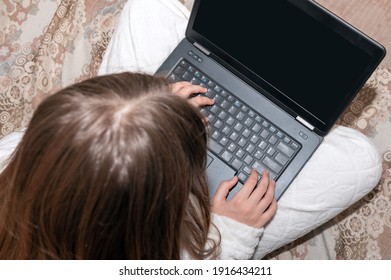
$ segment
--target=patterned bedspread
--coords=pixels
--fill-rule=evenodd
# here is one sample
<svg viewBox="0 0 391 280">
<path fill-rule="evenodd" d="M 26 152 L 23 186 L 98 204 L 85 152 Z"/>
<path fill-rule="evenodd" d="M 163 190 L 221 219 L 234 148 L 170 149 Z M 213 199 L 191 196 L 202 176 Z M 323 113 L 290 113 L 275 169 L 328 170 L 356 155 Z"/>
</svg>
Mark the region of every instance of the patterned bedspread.
<svg viewBox="0 0 391 280">
<path fill-rule="evenodd" d="M 0 137 L 27 125 L 35 108 L 45 97 L 70 84 L 95 75 L 116 23 L 117 18 L 126 0 L 24 0 L 2 0 L 0 4 Z M 377 187 L 368 195 L 348 210 L 321 227 L 293 243 L 270 254 L 267 258 L 282 259 L 391 259 L 391 102 L 391 72 L 381 65 L 368 81 L 357 97 L 338 122 L 344 125 L 356 128 L 372 139 L 383 157 L 383 175 Z"/>
</svg>

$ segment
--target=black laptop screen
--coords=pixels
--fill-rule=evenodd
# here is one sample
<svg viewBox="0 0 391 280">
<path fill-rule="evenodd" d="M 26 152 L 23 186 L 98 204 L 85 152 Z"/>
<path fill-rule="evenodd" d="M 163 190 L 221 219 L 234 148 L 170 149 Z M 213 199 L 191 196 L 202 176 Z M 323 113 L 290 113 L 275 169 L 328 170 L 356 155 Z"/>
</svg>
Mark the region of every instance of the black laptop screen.
<svg viewBox="0 0 391 280">
<path fill-rule="evenodd" d="M 280 0 L 256 1 L 240 1 L 233 4 L 228 1 L 209 0 L 200 2 L 197 8 L 197 15 L 193 21 L 192 31 L 203 40 L 208 47 L 215 51 L 221 57 L 258 85 L 272 93 L 272 98 L 284 104 L 306 120 L 323 130 L 328 130 L 355 95 L 372 71 L 375 66 L 373 50 L 368 49 L 367 37 L 359 36 L 346 25 L 338 23 L 335 18 L 324 12 L 314 11 L 312 15 L 288 1 Z"/>
</svg>

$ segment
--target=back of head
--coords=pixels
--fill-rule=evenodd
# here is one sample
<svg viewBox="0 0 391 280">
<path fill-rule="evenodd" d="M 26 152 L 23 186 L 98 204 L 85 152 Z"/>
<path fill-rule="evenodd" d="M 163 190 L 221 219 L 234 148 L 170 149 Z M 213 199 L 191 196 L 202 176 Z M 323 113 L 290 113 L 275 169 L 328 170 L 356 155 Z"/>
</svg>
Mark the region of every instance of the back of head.
<svg viewBox="0 0 391 280">
<path fill-rule="evenodd" d="M 202 257 L 209 223 L 208 194 L 205 180 L 206 132 L 200 113 L 184 100 L 170 93 L 168 85 L 163 79 L 141 74 L 122 73 L 94 78 L 69 87 L 46 99 L 37 109 L 22 141 L 9 165 L 0 176 L 1 191 L 0 200 L 3 204 L 0 215 L 0 258 L 22 259 L 33 258 L 44 259 L 48 258 L 71 259 L 178 259 L 182 250 L 187 248 L 194 257 Z M 202 216 L 195 215 L 189 202 L 190 192 L 197 197 Z M 190 233 L 197 233 L 195 238 L 189 237 Z"/>
</svg>

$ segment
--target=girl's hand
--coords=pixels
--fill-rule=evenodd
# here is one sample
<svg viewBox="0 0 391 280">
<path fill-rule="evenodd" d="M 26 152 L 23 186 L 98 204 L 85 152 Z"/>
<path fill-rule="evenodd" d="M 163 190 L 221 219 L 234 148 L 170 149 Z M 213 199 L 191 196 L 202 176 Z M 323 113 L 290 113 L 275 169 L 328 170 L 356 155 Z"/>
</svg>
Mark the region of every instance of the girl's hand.
<svg viewBox="0 0 391 280">
<path fill-rule="evenodd" d="M 185 99 L 189 100 L 190 103 L 196 107 L 208 106 L 214 104 L 214 100 L 209 98 L 205 96 L 203 96 L 207 91 L 207 89 L 201 86 L 191 84 L 190 82 L 182 81 L 183 82 L 178 82 L 171 85 L 171 88 L 172 92 L 176 94 Z"/>
<path fill-rule="evenodd" d="M 274 197 L 275 187 L 275 182 L 269 180 L 269 173 L 266 171 L 263 172 L 261 180 L 257 184 L 258 173 L 253 169 L 248 179 L 241 189 L 233 196 L 231 200 L 226 199 L 230 189 L 235 186 L 238 180 L 236 176 L 229 180 L 221 183 L 212 201 L 212 212 L 227 217 L 256 228 L 261 228 L 273 217 L 277 209 L 277 203 Z"/>
</svg>

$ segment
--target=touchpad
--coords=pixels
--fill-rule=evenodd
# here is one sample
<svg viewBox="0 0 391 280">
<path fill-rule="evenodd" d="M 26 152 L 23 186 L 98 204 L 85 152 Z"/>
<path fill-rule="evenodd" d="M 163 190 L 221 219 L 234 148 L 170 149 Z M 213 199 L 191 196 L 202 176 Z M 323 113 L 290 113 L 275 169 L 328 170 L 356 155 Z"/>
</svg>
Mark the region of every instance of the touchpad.
<svg viewBox="0 0 391 280">
<path fill-rule="evenodd" d="M 210 194 L 210 198 L 213 198 L 214 195 L 221 182 L 225 180 L 228 180 L 234 177 L 236 173 L 236 171 L 219 159 L 212 154 L 208 153 L 208 157 L 207 162 L 208 166 L 207 169 L 207 178 L 209 189 Z M 237 185 L 233 190 L 231 190 L 229 197 L 231 197 L 233 193 L 231 192 L 235 192 L 241 187 Z"/>
</svg>

